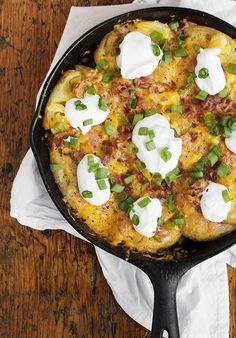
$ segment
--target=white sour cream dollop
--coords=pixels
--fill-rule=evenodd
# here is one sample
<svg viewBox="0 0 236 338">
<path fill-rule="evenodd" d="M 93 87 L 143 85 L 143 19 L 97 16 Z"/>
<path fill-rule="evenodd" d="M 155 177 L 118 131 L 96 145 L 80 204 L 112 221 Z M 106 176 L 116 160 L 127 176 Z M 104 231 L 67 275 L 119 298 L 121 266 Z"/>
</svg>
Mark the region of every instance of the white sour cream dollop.
<svg viewBox="0 0 236 338">
<path fill-rule="evenodd" d="M 218 48 L 209 48 L 205 49 L 201 49 L 197 57 L 197 64 L 195 68 L 195 74 L 196 76 L 195 81 L 197 85 L 201 90 L 206 91 L 209 95 L 214 95 L 218 93 L 223 90 L 226 84 L 225 74 L 221 65 L 221 61 L 219 57 L 220 51 Z M 205 78 L 199 78 L 199 72 L 202 68 L 207 68 L 209 75 Z"/>
<path fill-rule="evenodd" d="M 234 130 L 229 138 L 225 138 L 225 143 L 228 149 L 235 154 L 236 154 L 236 131 L 235 132 Z"/>
<path fill-rule="evenodd" d="M 204 217 L 205 218 L 210 221 L 215 222 L 221 222 L 225 220 L 231 208 L 231 201 L 230 201 L 226 203 L 223 198 L 222 193 L 225 189 L 226 190 L 228 191 L 226 187 L 224 185 L 212 182 L 206 187 L 206 188 L 203 193 L 200 203 L 201 210 Z"/>
<path fill-rule="evenodd" d="M 78 165 L 77 170 L 77 178 L 79 191 L 81 195 L 88 202 L 93 205 L 99 206 L 105 203 L 109 200 L 110 196 L 110 185 L 109 180 L 110 179 L 106 178 L 104 180 L 106 184 L 107 188 L 103 190 L 100 190 L 96 180 L 95 177 L 95 173 L 93 172 L 89 172 L 88 169 L 89 169 L 88 162 L 88 156 L 93 156 L 94 160 L 94 163 L 99 163 L 99 167 L 104 168 L 106 168 L 101 162 L 100 158 L 91 154 L 89 154 L 84 156 Z M 92 193 L 92 198 L 86 198 L 82 195 L 84 191 L 88 191 Z"/>
<path fill-rule="evenodd" d="M 159 114 L 155 114 L 145 118 L 137 123 L 134 128 L 132 134 L 132 141 L 138 149 L 137 156 L 141 161 L 145 163 L 147 169 L 152 173 L 158 173 L 164 178 L 171 171 L 177 166 L 179 158 L 181 154 L 182 148 L 182 139 L 174 137 L 174 130 L 170 128 L 169 122 L 166 118 Z M 146 147 L 146 143 L 150 140 L 149 136 L 139 136 L 139 129 L 142 127 L 146 127 L 150 130 L 154 130 L 155 136 L 153 139 L 156 148 L 150 151 L 148 151 Z M 166 162 L 162 159 L 160 153 L 162 149 L 167 147 L 171 154 L 171 158 Z"/>
<path fill-rule="evenodd" d="M 138 215 L 139 222 L 137 225 L 133 224 L 133 226 L 137 232 L 144 236 L 149 238 L 153 236 L 154 236 L 155 233 L 157 229 L 157 222 L 162 213 L 162 206 L 159 199 L 153 198 L 153 199 L 149 197 L 150 202 L 144 207 L 142 208 L 137 204 L 145 198 L 146 197 L 142 197 L 140 198 L 134 202 L 132 209 L 130 212 L 130 216 L 131 222 L 134 215 Z"/>
<path fill-rule="evenodd" d="M 162 57 L 164 52 L 159 48 L 160 53 L 158 56 L 154 55 L 152 47 L 153 46 L 151 38 L 146 35 L 139 32 L 129 32 L 124 38 L 122 42 L 119 46 L 120 50 L 120 54 L 118 55 L 116 60 L 118 66 L 121 70 L 121 74 L 124 78 L 129 79 L 133 79 L 138 78 L 142 76 L 148 76 L 154 71 Z"/>
<path fill-rule="evenodd" d="M 92 95 L 86 93 L 82 99 L 77 98 L 73 98 L 67 101 L 65 105 L 65 116 L 69 122 L 72 127 L 77 129 L 81 129 L 82 133 L 85 134 L 90 130 L 92 126 L 100 124 L 104 122 L 109 113 L 109 108 L 105 111 L 101 110 L 98 105 L 99 99 L 101 97 L 96 94 Z M 76 108 L 75 102 L 80 100 L 82 104 L 86 106 L 86 109 L 80 110 Z M 84 121 L 92 120 L 92 123 L 88 125 L 83 125 Z"/>
</svg>

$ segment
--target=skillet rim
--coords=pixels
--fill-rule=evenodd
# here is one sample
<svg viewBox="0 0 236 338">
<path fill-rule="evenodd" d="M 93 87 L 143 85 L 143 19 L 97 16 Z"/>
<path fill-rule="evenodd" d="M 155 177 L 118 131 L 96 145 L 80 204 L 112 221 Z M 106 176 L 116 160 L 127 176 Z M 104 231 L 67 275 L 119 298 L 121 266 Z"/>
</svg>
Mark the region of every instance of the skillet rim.
<svg viewBox="0 0 236 338">
<path fill-rule="evenodd" d="M 106 251 L 127 261 L 134 263 L 138 261 L 143 261 L 165 263 L 176 261 L 181 262 L 192 262 L 201 261 L 211 257 L 227 249 L 231 246 L 236 243 L 236 230 L 215 240 L 206 242 L 198 242 L 200 247 L 204 243 L 215 243 L 212 250 L 208 251 L 207 248 L 203 248 L 204 251 L 195 253 L 191 256 L 179 258 L 173 257 L 171 261 L 161 258 L 156 254 L 152 255 L 134 251 L 130 251 L 123 247 L 115 246 L 96 234 L 90 233 L 91 229 L 87 226 L 86 232 L 80 223 L 86 224 L 81 220 L 76 218 L 76 225 L 72 214 L 67 206 L 67 212 L 61 207 L 59 199 L 52 190 L 52 183 L 57 190 L 59 189 L 54 180 L 52 173 L 49 181 L 46 173 L 46 169 L 43 165 L 37 147 L 37 142 L 35 130 L 39 121 L 44 113 L 42 107 L 47 99 L 46 93 L 51 92 L 50 86 L 60 67 L 70 54 L 81 44 L 99 29 L 106 28 L 119 22 L 138 19 L 144 13 L 170 11 L 167 18 L 184 14 L 190 21 L 196 21 L 190 17 L 198 16 L 199 20 L 206 19 L 213 21 L 219 28 L 214 28 L 224 32 L 227 29 L 234 33 L 236 39 L 236 28 L 230 24 L 219 18 L 202 11 L 188 8 L 180 7 L 162 6 L 164 7 L 150 7 L 127 12 L 108 19 L 96 25 L 74 41 L 59 59 L 48 75 L 43 85 L 31 123 L 29 132 L 30 140 L 30 144 L 39 169 L 40 175 L 51 198 L 59 211 L 70 225 L 79 233 L 93 244 Z M 204 25 L 202 22 L 200 25 Z M 213 27 L 209 25 L 207 27 Z M 219 247 L 217 244 L 219 241 Z M 230 36 L 227 32 L 226 34 Z"/>
</svg>

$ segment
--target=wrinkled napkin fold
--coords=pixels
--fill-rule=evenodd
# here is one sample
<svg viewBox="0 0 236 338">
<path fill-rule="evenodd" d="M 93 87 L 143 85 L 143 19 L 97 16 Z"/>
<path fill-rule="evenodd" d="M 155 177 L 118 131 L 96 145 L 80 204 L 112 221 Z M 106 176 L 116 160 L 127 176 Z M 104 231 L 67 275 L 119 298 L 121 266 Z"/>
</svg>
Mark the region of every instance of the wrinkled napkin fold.
<svg viewBox="0 0 236 338">
<path fill-rule="evenodd" d="M 229 338 L 229 317 L 228 284 L 226 263 L 236 267 L 236 245 L 221 254 L 206 261 L 193 268 L 183 276 L 179 284 L 177 292 L 178 315 L 179 319 L 181 338 Z M 39 230 L 52 229 L 62 229 L 77 237 L 82 238 L 64 219 L 51 200 L 44 186 L 31 150 L 29 150 L 22 162 L 13 184 L 11 198 L 11 216 L 17 219 L 22 224 Z M 149 279 L 142 271 L 128 263 L 96 247 L 96 253 L 102 268 L 103 273 L 109 284 L 117 301 L 128 315 L 146 328 L 151 329 L 153 302 L 153 289 Z M 171 5 L 194 8 L 204 10 L 221 17 L 234 25 L 236 21 L 236 3 L 230 0 L 218 2 L 213 0 L 209 1 L 162 1 L 158 0 L 154 1 L 141 0 L 135 4 L 101 7 L 72 7 L 59 45 L 50 69 L 54 66 L 64 52 L 79 36 L 98 23 L 110 17 L 132 10 L 149 6 L 166 6 Z"/>
</svg>

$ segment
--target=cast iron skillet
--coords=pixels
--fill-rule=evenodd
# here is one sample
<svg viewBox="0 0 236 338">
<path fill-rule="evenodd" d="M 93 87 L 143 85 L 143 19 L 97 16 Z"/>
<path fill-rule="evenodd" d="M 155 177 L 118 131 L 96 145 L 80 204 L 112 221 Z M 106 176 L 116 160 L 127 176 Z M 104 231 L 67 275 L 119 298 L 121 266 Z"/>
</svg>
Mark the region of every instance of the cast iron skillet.
<svg viewBox="0 0 236 338">
<path fill-rule="evenodd" d="M 91 231 L 82 220 L 78 219 L 67 207 L 49 169 L 49 157 L 47 141 L 45 137 L 45 131 L 42 126 L 42 116 L 51 91 L 61 76 L 62 72 L 69 69 L 73 69 L 76 64 L 81 64 L 94 66 L 93 57 L 93 52 L 104 35 L 113 29 L 114 24 L 134 19 L 157 20 L 168 23 L 174 17 L 177 19 L 186 18 L 198 24 L 215 28 L 227 34 L 233 38 L 236 38 L 236 28 L 218 18 L 203 12 L 191 9 L 170 7 L 160 7 L 158 8 L 151 8 L 133 11 L 118 16 L 108 20 L 98 25 L 90 30 L 72 44 L 58 62 L 48 77 L 44 85 L 32 122 L 30 132 L 30 143 L 46 188 L 55 204 L 66 220 L 83 236 L 95 245 L 110 253 L 127 261 L 133 264 L 145 272 L 149 277 L 153 285 L 154 291 L 154 308 L 152 330 L 152 337 L 159 338 L 163 336 L 164 331 L 167 331 L 169 338 L 179 338 L 179 332 L 176 305 L 176 289 L 179 280 L 185 272 L 197 264 L 219 253 L 228 248 L 236 242 L 236 231 L 221 238 L 210 242 L 194 242 L 186 239 L 182 244 L 178 244 L 167 250 L 163 250 L 155 254 L 143 254 L 135 252 L 129 252 L 122 247 L 114 247 Z"/>
</svg>

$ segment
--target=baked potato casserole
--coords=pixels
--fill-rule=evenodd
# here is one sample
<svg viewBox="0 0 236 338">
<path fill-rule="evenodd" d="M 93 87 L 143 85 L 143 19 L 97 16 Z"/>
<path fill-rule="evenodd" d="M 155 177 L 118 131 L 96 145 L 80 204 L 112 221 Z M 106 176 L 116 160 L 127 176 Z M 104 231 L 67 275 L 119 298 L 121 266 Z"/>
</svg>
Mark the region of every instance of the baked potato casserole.
<svg viewBox="0 0 236 338">
<path fill-rule="evenodd" d="M 78 217 L 83 219 L 94 232 L 115 246 L 122 245 L 128 249 L 143 252 L 154 252 L 174 245 L 185 237 L 197 241 L 211 240 L 233 231 L 236 227 L 236 41 L 219 31 L 184 20 L 167 24 L 156 21 L 145 21 L 137 20 L 116 25 L 101 41 L 94 54 L 95 67 L 78 66 L 63 73 L 61 78 L 52 91 L 46 107 L 43 122 L 49 146 L 51 169 L 65 201 Z"/>
</svg>

